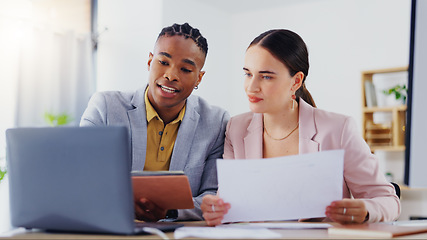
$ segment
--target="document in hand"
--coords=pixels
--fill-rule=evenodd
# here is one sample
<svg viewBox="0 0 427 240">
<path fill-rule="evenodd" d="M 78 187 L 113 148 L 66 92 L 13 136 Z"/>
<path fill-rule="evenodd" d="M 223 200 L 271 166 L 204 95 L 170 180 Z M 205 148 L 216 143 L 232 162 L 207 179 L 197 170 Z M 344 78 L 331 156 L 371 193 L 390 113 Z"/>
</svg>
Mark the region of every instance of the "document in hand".
<svg viewBox="0 0 427 240">
<path fill-rule="evenodd" d="M 218 159 L 217 162 L 219 193 L 223 200 L 231 204 L 231 208 L 225 216 L 222 222 L 263 221 L 273 221 L 306 218 L 325 217 L 326 207 L 333 201 L 342 199 L 344 150 L 332 150 L 313 153 L 282 157 L 263 159 L 232 160 Z"/>
<path fill-rule="evenodd" d="M 153 202 L 160 207 L 167 209 L 190 209 L 194 207 L 190 185 L 187 176 L 181 171 L 132 171 L 132 177 L 133 191 L 135 199 L 146 198 Z"/>
</svg>

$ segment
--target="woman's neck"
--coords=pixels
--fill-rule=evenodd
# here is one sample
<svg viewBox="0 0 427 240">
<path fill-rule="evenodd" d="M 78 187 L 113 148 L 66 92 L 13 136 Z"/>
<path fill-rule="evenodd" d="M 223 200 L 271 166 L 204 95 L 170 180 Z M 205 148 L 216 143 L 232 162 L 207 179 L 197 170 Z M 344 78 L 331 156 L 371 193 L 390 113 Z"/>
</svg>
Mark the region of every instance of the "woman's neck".
<svg viewBox="0 0 427 240">
<path fill-rule="evenodd" d="M 280 134 L 282 134 L 290 131 L 296 127 L 298 125 L 299 121 L 299 113 L 298 106 L 296 106 L 293 110 L 291 109 L 287 109 L 279 112 L 269 113 L 263 113 L 264 130 L 265 129 L 267 129 L 268 133 L 276 137 L 280 137 Z"/>
</svg>

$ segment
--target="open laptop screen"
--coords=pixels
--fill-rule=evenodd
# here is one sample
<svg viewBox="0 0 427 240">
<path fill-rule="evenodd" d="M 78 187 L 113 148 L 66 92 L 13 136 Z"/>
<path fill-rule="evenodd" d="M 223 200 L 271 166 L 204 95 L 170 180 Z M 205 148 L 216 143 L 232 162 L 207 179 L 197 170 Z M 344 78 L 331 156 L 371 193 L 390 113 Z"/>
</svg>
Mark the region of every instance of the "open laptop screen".
<svg viewBox="0 0 427 240">
<path fill-rule="evenodd" d="M 13 226 L 20 227 L 67 231 L 116 233 L 121 234 L 132 234 L 134 230 L 134 212 L 130 172 L 131 164 L 127 131 L 126 127 L 62 127 L 58 128 L 18 128 L 6 130 L 8 171 L 10 183 L 10 200 L 11 222 Z"/>
</svg>

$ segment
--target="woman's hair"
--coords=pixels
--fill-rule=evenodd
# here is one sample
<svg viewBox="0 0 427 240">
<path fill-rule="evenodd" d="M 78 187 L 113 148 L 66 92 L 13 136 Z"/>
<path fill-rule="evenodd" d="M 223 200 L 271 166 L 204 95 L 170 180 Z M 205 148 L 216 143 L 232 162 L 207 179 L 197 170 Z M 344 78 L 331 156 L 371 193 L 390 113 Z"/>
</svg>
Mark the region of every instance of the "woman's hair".
<svg viewBox="0 0 427 240">
<path fill-rule="evenodd" d="M 206 38 L 203 37 L 198 29 L 196 28 L 191 27 L 188 23 L 185 23 L 181 25 L 179 24 L 174 24 L 171 26 L 163 28 L 159 35 L 158 36 L 157 40 L 161 37 L 166 35 L 167 36 L 172 36 L 176 35 L 183 36 L 187 39 L 187 38 L 191 38 L 196 44 L 206 57 L 208 50 L 208 46 Z"/>
<path fill-rule="evenodd" d="M 259 45 L 267 50 L 287 67 L 292 77 L 297 73 L 301 71 L 304 75 L 301 86 L 295 93 L 297 102 L 299 102 L 299 97 L 312 106 L 316 107 L 314 100 L 308 90 L 306 89 L 305 82 L 309 69 L 308 51 L 306 45 L 301 37 L 297 34 L 289 30 L 281 29 L 274 30 L 270 30 L 263 33 L 254 39 L 250 44 L 248 48 L 254 45 Z"/>
</svg>

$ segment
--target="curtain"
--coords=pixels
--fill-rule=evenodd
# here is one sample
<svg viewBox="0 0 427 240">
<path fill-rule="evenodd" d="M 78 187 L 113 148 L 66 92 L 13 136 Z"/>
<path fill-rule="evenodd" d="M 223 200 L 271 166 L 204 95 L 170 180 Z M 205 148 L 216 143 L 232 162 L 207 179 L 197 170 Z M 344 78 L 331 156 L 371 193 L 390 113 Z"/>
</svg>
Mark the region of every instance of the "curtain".
<svg viewBox="0 0 427 240">
<path fill-rule="evenodd" d="M 37 28 L 33 27 L 27 32 L 28 34 L 22 42 L 19 59 L 15 67 L 18 72 L 17 78 L 16 95 L 15 124 L 17 127 L 36 126 L 46 126 L 47 124 L 44 118 L 45 113 L 56 114 L 66 114 L 70 116 L 72 121 L 71 125 L 77 125 L 91 95 L 95 90 L 95 82 L 93 78 L 92 55 L 91 37 L 89 33 L 77 35 L 72 31 L 60 31 L 47 28 Z"/>
<path fill-rule="evenodd" d="M 84 0 L 76 1 L 72 0 L 56 1 L 0 0 L 0 167 L 5 164 L 5 140 L 4 133 L 7 128 L 29 126 L 45 126 L 44 113 L 59 114 L 66 113 L 74 120 L 71 124 L 77 125 L 91 95 L 95 90 L 95 79 L 93 75 L 92 48 L 90 29 L 90 0 Z"/>
<path fill-rule="evenodd" d="M 45 24 L 37 26 L 26 18 L 12 15 L 13 11 L 2 11 L 5 2 L 0 0 L 0 133 L 0 168 L 4 169 L 6 165 L 5 157 L 6 153 L 5 130 L 12 127 L 29 127 L 48 126 L 43 117 L 46 112 L 53 114 L 68 114 L 73 120 L 69 125 L 77 125 L 91 95 L 95 90 L 95 80 L 93 76 L 92 45 L 90 33 L 78 34 L 74 31 L 54 28 Z M 7 173 L 5 178 L 0 184 L 0 233 L 11 228 L 9 216 L 8 187 Z"/>
</svg>

